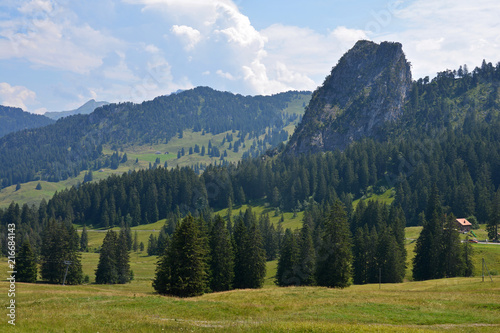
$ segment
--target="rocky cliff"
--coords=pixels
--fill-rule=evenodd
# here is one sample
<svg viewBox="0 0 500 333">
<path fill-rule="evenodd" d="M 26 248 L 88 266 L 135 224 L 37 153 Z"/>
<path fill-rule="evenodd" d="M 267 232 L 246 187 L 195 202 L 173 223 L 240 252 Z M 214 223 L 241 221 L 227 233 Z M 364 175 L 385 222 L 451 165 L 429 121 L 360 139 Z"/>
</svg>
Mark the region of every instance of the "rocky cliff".
<svg viewBox="0 0 500 333">
<path fill-rule="evenodd" d="M 409 93 L 412 81 L 411 76 L 410 65 L 406 59 L 400 43 L 384 42 L 378 44 L 368 41 L 358 41 L 339 61 L 321 86 L 313 94 L 302 121 L 297 128 L 289 143 L 287 150 L 293 153 L 303 153 L 344 149 L 352 142 L 369 136 L 380 140 L 383 136 L 383 128 L 386 123 L 399 119 L 402 114 L 405 101 Z"/>
</svg>

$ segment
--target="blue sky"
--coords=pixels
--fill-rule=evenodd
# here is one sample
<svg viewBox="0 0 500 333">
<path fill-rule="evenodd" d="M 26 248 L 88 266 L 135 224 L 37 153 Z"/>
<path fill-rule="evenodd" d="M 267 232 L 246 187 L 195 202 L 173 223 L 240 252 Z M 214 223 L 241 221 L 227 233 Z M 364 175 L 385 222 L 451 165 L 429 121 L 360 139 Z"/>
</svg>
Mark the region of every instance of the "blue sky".
<svg viewBox="0 0 500 333">
<path fill-rule="evenodd" d="M 270 94 L 288 90 L 313 90 L 320 85 L 341 56 L 360 39 L 401 42 L 408 59 L 412 64 L 413 77 L 435 76 L 436 72 L 466 64 L 471 68 L 480 65 L 483 58 L 496 64 L 500 59 L 500 2 L 493 0 L 375 0 L 368 1 L 312 0 L 305 1 L 259 0 L 90 0 L 82 1 L 60 0 L 2 0 L 0 7 L 0 104 L 20 107 L 34 113 L 74 109 L 91 98 L 112 102 L 129 101 L 140 102 L 178 90 L 202 85 L 247 95 Z"/>
</svg>

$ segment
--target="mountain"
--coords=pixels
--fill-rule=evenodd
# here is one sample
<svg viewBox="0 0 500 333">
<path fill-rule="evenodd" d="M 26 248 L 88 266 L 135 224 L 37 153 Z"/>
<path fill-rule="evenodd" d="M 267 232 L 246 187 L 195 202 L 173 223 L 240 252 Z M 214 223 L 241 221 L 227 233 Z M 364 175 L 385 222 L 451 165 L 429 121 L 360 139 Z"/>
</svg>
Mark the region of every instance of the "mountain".
<svg viewBox="0 0 500 333">
<path fill-rule="evenodd" d="M 0 106 L 0 137 L 1 137 L 9 133 L 18 131 L 23 129 L 27 129 L 45 126 L 54 123 L 54 121 L 42 115 L 38 115 L 23 111 L 22 109 L 13 107 Z"/>
<path fill-rule="evenodd" d="M 107 102 L 101 101 L 97 102 L 93 99 L 91 99 L 83 105 L 78 108 L 78 109 L 67 111 L 66 111 L 47 112 L 43 115 L 51 119 L 55 120 L 72 115 L 83 114 L 89 114 L 93 112 L 96 108 L 110 104 Z"/>
<path fill-rule="evenodd" d="M 60 181 L 78 175 L 81 171 L 100 167 L 101 163 L 106 163 L 106 156 L 102 153 L 103 145 L 109 145 L 117 149 L 133 145 L 148 145 L 168 143 L 174 136 L 181 136 L 184 130 L 191 129 L 195 132 L 205 132 L 217 134 L 229 131 L 239 131 L 239 136 L 254 138 L 267 134 L 267 129 L 280 133 L 285 127 L 298 119 L 299 115 L 284 112 L 290 102 L 302 96 L 310 97 L 310 92 L 288 92 L 270 96 L 244 96 L 215 90 L 205 87 L 199 87 L 194 89 L 167 96 L 162 96 L 140 104 L 128 103 L 111 104 L 100 107 L 88 115 L 75 115 L 60 119 L 54 124 L 41 128 L 27 130 L 8 135 L 0 139 L 0 187 L 36 180 Z"/>
<path fill-rule="evenodd" d="M 384 134 L 380 131 L 386 123 L 396 121 L 402 116 L 404 105 L 412 84 L 410 65 L 406 59 L 400 43 L 383 42 L 379 44 L 369 41 L 358 41 L 339 61 L 325 80 L 322 86 L 315 91 L 301 123 L 292 137 L 288 148 L 290 152 L 299 153 L 329 151 L 336 149 L 344 149 L 352 142 L 365 137 L 379 138 Z"/>
</svg>

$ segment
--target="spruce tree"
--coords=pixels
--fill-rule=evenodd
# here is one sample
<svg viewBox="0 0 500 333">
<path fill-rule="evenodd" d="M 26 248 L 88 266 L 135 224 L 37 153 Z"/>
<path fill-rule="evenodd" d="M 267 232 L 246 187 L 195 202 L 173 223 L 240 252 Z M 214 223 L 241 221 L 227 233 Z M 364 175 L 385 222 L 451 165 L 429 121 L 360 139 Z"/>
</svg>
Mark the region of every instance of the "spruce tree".
<svg viewBox="0 0 500 333">
<path fill-rule="evenodd" d="M 109 230 L 106 235 L 103 241 L 101 248 L 99 258 L 99 262 L 95 274 L 97 276 L 95 280 L 97 284 L 114 284 L 118 282 L 117 252 L 116 248 L 117 246 L 118 239 L 115 232 L 113 230 Z"/>
<path fill-rule="evenodd" d="M 310 226 L 306 223 L 304 223 L 301 229 L 299 234 L 298 245 L 299 249 L 298 260 L 296 264 L 295 270 L 296 274 L 300 279 L 300 284 L 302 285 L 311 286 L 315 284 L 315 278 L 316 258 L 314 246 L 311 233 Z"/>
<path fill-rule="evenodd" d="M 25 239 L 20 249 L 16 259 L 15 271 L 17 271 L 16 277 L 16 281 L 22 282 L 35 283 L 37 279 L 37 262 L 36 257 L 33 251 L 28 239 Z"/>
<path fill-rule="evenodd" d="M 437 278 L 448 277 L 454 277 L 463 275 L 463 258 L 461 242 L 458 231 L 456 229 L 455 221 L 456 217 L 452 214 L 445 218 L 445 223 L 440 243 L 440 251 L 439 266 Z"/>
<path fill-rule="evenodd" d="M 192 216 L 188 214 L 177 228 L 167 249 L 158 262 L 155 278 L 153 282 L 153 286 L 156 291 L 162 294 L 167 294 L 182 297 L 188 297 L 202 295 L 208 288 L 208 278 L 209 274 L 208 257 L 204 244 L 205 242 L 200 232 L 199 227 Z"/>
<path fill-rule="evenodd" d="M 491 210 L 487 224 L 486 228 L 488 233 L 488 239 L 491 240 L 496 240 L 499 238 L 498 231 L 498 226 L 500 223 L 500 187 L 496 192 L 496 193 L 492 201 Z"/>
<path fill-rule="evenodd" d="M 348 222 L 346 213 L 342 203 L 337 199 L 334 203 L 327 217 L 324 222 L 324 229 L 318 253 L 316 271 L 316 280 L 318 285 L 327 287 L 344 288 L 349 286 L 352 273 L 352 258 L 350 234 Z"/>
<path fill-rule="evenodd" d="M 474 253 L 468 237 L 466 237 L 465 241 L 462 245 L 463 265 L 463 276 L 468 277 L 469 277 L 473 276 L 474 268 L 473 257 L 472 259 L 473 253 Z"/>
<path fill-rule="evenodd" d="M 425 217 L 422 222 L 423 224 L 423 228 L 418 239 L 417 238 L 415 249 L 415 256 L 413 260 L 413 278 L 416 280 L 425 280 L 439 278 L 439 258 L 441 253 L 440 246 L 441 237 L 443 230 L 443 223 L 444 215 L 441 208 L 440 197 L 438 191 L 437 186 L 434 186 L 430 197 L 427 206 Z"/>
<path fill-rule="evenodd" d="M 80 251 L 83 252 L 87 252 L 88 250 L 88 235 L 86 225 L 84 225 L 80 239 Z"/>
<path fill-rule="evenodd" d="M 213 292 L 231 290 L 234 278 L 234 254 L 229 233 L 221 216 L 217 215 L 211 232 L 209 241 L 210 249 L 210 264 L 211 272 L 210 287 Z"/>
<path fill-rule="evenodd" d="M 66 279 L 66 284 L 79 284 L 83 281 L 83 276 L 79 250 L 79 236 L 71 223 L 67 222 L 57 221 L 51 218 L 44 230 L 42 238 L 41 259 L 41 273 L 42 279 L 50 283 L 63 283 L 67 267 L 68 269 Z M 69 268 L 65 263 L 69 262 Z"/>
<path fill-rule="evenodd" d="M 131 277 L 130 270 L 130 265 L 129 263 L 130 259 L 128 251 L 128 235 L 127 230 L 121 229 L 116 245 L 116 267 L 118 274 L 118 279 L 117 283 L 123 284 L 129 282 Z"/>
<path fill-rule="evenodd" d="M 250 225 L 247 227 L 241 215 L 235 224 L 234 233 L 235 259 L 235 272 L 234 287 L 239 289 L 250 288 L 260 288 L 263 286 L 266 270 L 265 250 L 263 249 L 262 238 L 254 220 L 254 215 L 249 211 L 245 215 Z"/>
<path fill-rule="evenodd" d="M 297 244 L 295 235 L 293 234 L 291 230 L 287 228 L 284 236 L 282 246 L 279 253 L 275 283 L 279 286 L 300 285 L 300 281 L 295 275 L 294 270 L 296 266 L 298 261 L 299 251 Z"/>
<path fill-rule="evenodd" d="M 138 236 L 138 234 L 137 229 L 134 233 L 134 239 L 133 243 L 132 248 L 134 252 L 137 252 L 139 247 Z"/>
</svg>

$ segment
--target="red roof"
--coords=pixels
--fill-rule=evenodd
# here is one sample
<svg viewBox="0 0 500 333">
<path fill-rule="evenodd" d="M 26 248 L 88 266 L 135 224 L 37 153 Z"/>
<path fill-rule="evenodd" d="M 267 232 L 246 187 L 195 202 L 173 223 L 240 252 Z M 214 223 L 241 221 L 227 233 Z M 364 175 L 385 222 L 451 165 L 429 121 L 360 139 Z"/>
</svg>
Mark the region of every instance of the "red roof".
<svg viewBox="0 0 500 333">
<path fill-rule="evenodd" d="M 472 226 L 472 225 L 468 220 L 464 219 L 456 219 L 457 222 L 463 226 Z"/>
</svg>

